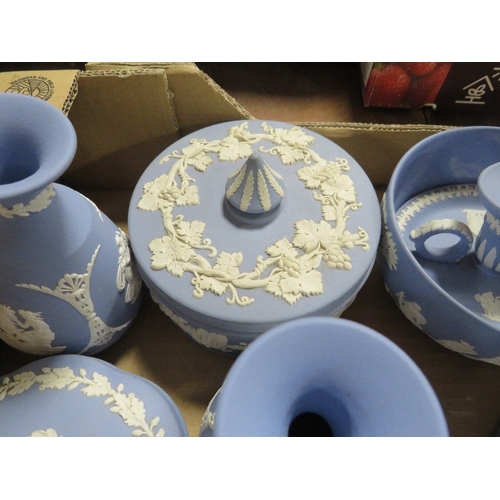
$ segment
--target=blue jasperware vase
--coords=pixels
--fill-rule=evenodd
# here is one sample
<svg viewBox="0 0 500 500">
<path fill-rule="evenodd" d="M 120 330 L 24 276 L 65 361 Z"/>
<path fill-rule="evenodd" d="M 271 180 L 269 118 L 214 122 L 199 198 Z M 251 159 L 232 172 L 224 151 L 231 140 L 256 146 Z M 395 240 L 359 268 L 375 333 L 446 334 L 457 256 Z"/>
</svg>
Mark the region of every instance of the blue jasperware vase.
<svg viewBox="0 0 500 500">
<path fill-rule="evenodd" d="M 59 353 L 95 354 L 116 341 L 128 328 L 138 311 L 140 300 L 141 279 L 135 270 L 126 235 L 88 199 L 76 191 L 55 182 L 70 165 L 76 150 L 76 133 L 69 119 L 53 105 L 33 97 L 16 94 L 0 94 L 0 339 L 22 352 L 43 356 Z"/>
<path fill-rule="evenodd" d="M 236 359 L 222 386 L 209 405 L 204 415 L 200 430 L 201 437 L 245 436 L 280 437 L 429 436 L 449 436 L 446 420 L 439 402 L 428 380 L 409 356 L 391 341 L 379 333 L 363 325 L 342 318 L 308 317 L 283 323 L 260 336 Z"/>
</svg>

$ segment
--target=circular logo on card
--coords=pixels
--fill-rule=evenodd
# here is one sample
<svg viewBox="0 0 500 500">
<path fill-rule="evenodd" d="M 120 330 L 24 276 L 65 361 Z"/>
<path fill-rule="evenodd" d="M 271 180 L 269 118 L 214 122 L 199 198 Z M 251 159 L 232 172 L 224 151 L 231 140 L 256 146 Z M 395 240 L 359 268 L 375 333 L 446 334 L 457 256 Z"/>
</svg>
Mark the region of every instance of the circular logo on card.
<svg viewBox="0 0 500 500">
<path fill-rule="evenodd" d="M 50 80 L 44 77 L 32 75 L 18 79 L 12 82 L 10 86 L 5 92 L 28 95 L 39 98 L 46 101 L 53 95 L 54 89 L 54 83 Z"/>
</svg>

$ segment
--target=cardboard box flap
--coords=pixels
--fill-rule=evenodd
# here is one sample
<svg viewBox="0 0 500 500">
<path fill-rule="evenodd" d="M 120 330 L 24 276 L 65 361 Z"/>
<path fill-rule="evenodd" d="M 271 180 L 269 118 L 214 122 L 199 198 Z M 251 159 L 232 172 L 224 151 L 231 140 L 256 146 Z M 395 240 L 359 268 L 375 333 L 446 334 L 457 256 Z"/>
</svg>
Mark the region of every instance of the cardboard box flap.
<svg viewBox="0 0 500 500">
<path fill-rule="evenodd" d="M 87 70 L 107 70 L 148 68 L 149 69 L 161 69 L 165 71 L 168 79 L 169 85 L 173 95 L 173 103 L 179 128 L 180 135 L 183 136 L 210 125 L 226 121 L 246 119 L 253 119 L 252 115 L 211 78 L 193 63 L 169 63 L 165 62 L 147 63 L 96 63 L 89 62 L 86 66 Z"/>
<path fill-rule="evenodd" d="M 68 115 L 76 130 L 78 139 L 78 147 L 74 161 L 64 176 L 64 181 L 79 188 L 125 189 L 134 187 L 143 171 L 157 155 L 178 138 L 178 129 L 166 75 L 164 70 L 138 69 L 123 71 L 85 71 L 79 73 L 78 86 L 78 94 Z"/>
<path fill-rule="evenodd" d="M 77 70 L 41 70 L 36 72 L 30 71 L 20 71 L 0 73 L 0 92 L 15 93 L 29 95 L 36 97 L 49 102 L 67 114 L 77 94 Z"/>
</svg>

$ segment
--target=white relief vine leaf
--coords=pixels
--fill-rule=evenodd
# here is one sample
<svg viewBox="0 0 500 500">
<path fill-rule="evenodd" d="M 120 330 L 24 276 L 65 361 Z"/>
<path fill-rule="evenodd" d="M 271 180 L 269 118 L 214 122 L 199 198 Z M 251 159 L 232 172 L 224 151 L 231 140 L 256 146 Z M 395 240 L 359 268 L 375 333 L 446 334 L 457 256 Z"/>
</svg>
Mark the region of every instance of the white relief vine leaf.
<svg viewBox="0 0 500 500">
<path fill-rule="evenodd" d="M 203 153 L 191 158 L 188 160 L 188 164 L 194 166 L 195 169 L 201 172 L 204 172 L 213 162 L 213 160 L 207 155 Z"/>
<path fill-rule="evenodd" d="M 294 304 L 303 296 L 317 295 L 323 293 L 322 275 L 312 267 L 310 259 L 306 256 L 302 256 L 292 260 L 293 253 L 289 251 L 285 251 L 281 256 L 279 263 L 281 270 L 272 274 L 265 288 L 268 292 L 278 297 L 283 298 L 288 304 Z M 295 253 L 295 248 L 291 250 Z M 286 246 L 285 242 L 282 243 Z"/>
<path fill-rule="evenodd" d="M 292 165 L 299 161 L 305 160 L 305 155 L 302 149 L 294 148 L 287 145 L 283 145 L 275 148 L 275 150 L 280 157 L 283 164 L 286 165 Z"/>
<path fill-rule="evenodd" d="M 215 278 L 207 276 L 201 276 L 193 279 L 197 281 L 196 283 L 200 290 L 209 291 L 219 296 L 223 295 L 227 291 L 228 285 Z"/>
<path fill-rule="evenodd" d="M 189 222 L 181 220 L 177 225 L 177 231 L 179 235 L 186 244 L 190 246 L 196 246 L 201 245 L 204 231 L 205 229 L 205 223 L 198 221 Z"/>
<path fill-rule="evenodd" d="M 322 207 L 322 215 L 324 220 L 327 221 L 332 221 L 332 222 L 337 220 L 337 210 L 333 206 L 325 204 Z"/>
<path fill-rule="evenodd" d="M 299 255 L 297 250 L 287 238 L 282 238 L 266 248 L 266 253 L 271 257 L 281 257 L 286 256 L 290 259 L 292 264 L 295 259 Z"/>
<path fill-rule="evenodd" d="M 221 144 L 219 152 L 219 159 L 222 161 L 237 161 L 235 160 L 246 158 L 252 154 L 252 149 L 250 145 L 244 142 L 240 142 L 237 138 L 233 136 L 229 136 L 221 141 Z"/>
<path fill-rule="evenodd" d="M 177 206 L 183 206 L 198 205 L 200 201 L 198 188 L 192 185 L 185 188 L 186 189 L 179 193 L 175 198 L 175 202 Z"/>
<path fill-rule="evenodd" d="M 177 277 L 181 277 L 186 269 L 186 265 L 196 254 L 193 248 L 172 235 L 169 235 L 154 239 L 150 242 L 149 247 L 152 253 L 152 262 L 151 267 L 155 270 L 160 270 L 167 269 L 173 275 Z"/>
<path fill-rule="evenodd" d="M 333 175 L 333 176 L 321 183 L 321 191 L 326 196 L 333 196 L 342 201 L 352 204 L 356 202 L 356 193 L 352 179 L 346 175 L 342 174 Z"/>
<path fill-rule="evenodd" d="M 264 123 L 260 124 L 264 133 L 248 132 L 248 123 L 231 127 L 228 137 L 215 141 L 194 140 L 179 153 L 175 151 L 162 158 L 161 164 L 173 160 L 170 171 L 143 185 L 143 195 L 136 206 L 144 210 L 161 210 L 166 235 L 150 241 L 151 269 L 158 271 L 165 269 L 174 276 L 181 277 L 186 271 L 193 274 L 192 284 L 194 297 L 202 297 L 206 290 L 218 295 L 230 293 L 226 300 L 228 304 L 248 305 L 254 302 L 253 298 L 238 295 L 241 291 L 260 287 L 292 304 L 304 296 L 323 293 L 321 273 L 317 269 L 323 260 L 327 263 L 327 267 L 344 271 L 352 268 L 351 259 L 343 250 L 359 246 L 365 251 L 369 249 L 367 233 L 360 227 L 356 234 L 346 230 L 349 211 L 358 209 L 361 205 L 357 202 L 354 184 L 346 174 L 350 169 L 348 162 L 344 157 L 329 161 L 322 158 L 309 147 L 315 140 L 298 126 L 291 129 L 274 128 Z M 263 140 L 271 141 L 274 145 L 269 150 L 261 146 L 259 150 L 279 157 L 284 166 L 303 161 L 305 166 L 297 170 L 297 175 L 313 193 L 313 198 L 321 203 L 323 219 L 319 222 L 301 221 L 296 223 L 294 238 L 287 249 L 279 248 L 284 242 L 269 246 L 266 250 L 268 257 L 258 256 L 253 272 L 239 272 L 239 266 L 224 268 L 220 263 L 218 250 L 212 246 L 209 239 L 201 239 L 204 228 L 201 221 L 183 222 L 173 218 L 173 207 L 178 206 L 193 185 L 185 170 L 190 165 L 195 165 L 198 158 L 204 158 L 202 172 L 208 163 L 209 154 L 216 154 L 221 161 L 234 161 L 247 158 L 253 153 L 252 146 Z M 231 196 L 243 185 L 243 193 L 240 208 L 248 210 L 255 181 L 258 188 L 261 204 L 267 207 L 269 192 L 263 176 L 254 181 L 252 176 L 247 176 L 246 163 L 229 177 L 234 180 L 226 192 Z M 284 194 L 276 179 L 282 179 L 281 175 L 265 165 L 264 174 L 269 184 L 280 196 Z M 207 250 L 210 258 L 216 258 L 215 265 L 196 250 Z M 199 204 L 198 191 L 191 199 L 190 204 Z M 303 286 L 297 286 L 292 280 L 305 280 Z"/>
<path fill-rule="evenodd" d="M 221 271 L 225 274 L 234 277 L 238 276 L 240 274 L 239 267 L 243 261 L 243 254 L 240 252 L 231 253 L 225 252 L 221 252 L 218 256 L 214 268 Z"/>
<path fill-rule="evenodd" d="M 320 249 L 328 251 L 334 245 L 339 246 L 337 234 L 334 228 L 324 220 L 317 223 L 311 220 L 302 220 L 295 223 L 296 232 L 292 241 L 293 245 L 304 250 L 307 253 L 311 253 Z"/>
<path fill-rule="evenodd" d="M 0 402 L 7 396 L 15 396 L 21 394 L 29 389 L 35 384 L 39 384 L 39 390 L 73 390 L 79 386 L 84 386 L 79 390 L 85 397 L 102 397 L 107 396 L 104 402 L 105 406 L 114 404 L 109 408 L 110 412 L 119 415 L 127 426 L 136 428 L 132 431 L 132 436 L 162 436 L 166 433 L 160 428 L 154 435 L 153 428 L 158 426 L 161 417 L 156 416 L 148 424 L 144 402 L 138 399 L 133 393 L 124 394 L 124 384 L 120 383 L 115 390 L 105 375 L 94 372 L 91 379 L 87 378 L 85 370 L 81 369 L 78 377 L 70 367 L 43 367 L 38 375 L 31 371 L 23 372 L 16 374 L 11 378 L 5 376 L 0 387 Z"/>
</svg>

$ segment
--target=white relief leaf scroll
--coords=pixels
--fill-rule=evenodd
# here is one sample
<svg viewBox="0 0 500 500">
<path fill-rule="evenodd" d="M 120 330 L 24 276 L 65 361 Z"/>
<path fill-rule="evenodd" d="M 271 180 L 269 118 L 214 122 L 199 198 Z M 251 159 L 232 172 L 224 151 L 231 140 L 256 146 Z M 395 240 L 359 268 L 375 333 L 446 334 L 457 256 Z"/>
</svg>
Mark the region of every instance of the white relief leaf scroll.
<svg viewBox="0 0 500 500">
<path fill-rule="evenodd" d="M 51 184 L 40 193 L 31 201 L 27 205 L 20 203 L 16 204 L 12 207 L 5 207 L 0 204 L 0 216 L 7 218 L 13 218 L 14 216 L 25 217 L 29 216 L 30 214 L 40 212 L 49 206 L 56 193 L 52 184 Z"/>
<path fill-rule="evenodd" d="M 345 157 L 327 161 L 310 148 L 315 139 L 298 127 L 287 130 L 262 124 L 263 133 L 248 132 L 248 123 L 231 127 L 228 137 L 221 140 L 208 141 L 195 139 L 180 153 L 176 151 L 161 158 L 160 164 L 172 162 L 170 171 L 145 184 L 137 207 L 142 210 L 161 212 L 166 234 L 149 242 L 151 254 L 151 268 L 156 271 L 166 270 L 176 277 L 181 277 L 187 272 L 192 274 L 193 296 L 200 298 L 206 291 L 219 295 L 227 294 L 226 303 L 245 306 L 254 302 L 253 298 L 241 295 L 242 291 L 260 288 L 292 304 L 304 297 L 323 293 L 322 273 L 318 269 L 323 260 L 329 268 L 344 271 L 352 270 L 351 257 L 345 252 L 357 246 L 366 251 L 370 248 L 368 234 L 359 226 L 354 233 L 347 229 L 348 213 L 360 207 L 353 181 L 348 175 L 350 167 Z M 272 141 L 273 145 L 269 150 L 259 146 L 259 152 L 278 156 L 284 165 L 291 165 L 301 161 L 305 164 L 296 173 L 307 189 L 312 190 L 314 199 L 320 203 L 323 219 L 319 222 L 304 220 L 295 222 L 295 234 L 291 242 L 280 240 L 266 249 L 266 255 L 259 256 L 253 270 L 249 272 L 240 272 L 239 264 L 224 268 L 219 257 L 224 255 L 211 245 L 209 238 L 203 239 L 205 224 L 200 221 L 184 221 L 182 214 L 174 218 L 173 209 L 188 204 L 199 204 L 199 194 L 186 170 L 191 165 L 203 172 L 211 162 L 209 154 L 216 154 L 221 161 L 234 161 L 248 158 L 253 152 L 252 147 L 264 140 Z M 262 206 L 267 206 L 266 183 L 262 175 L 258 180 L 249 175 L 243 189 L 240 208 L 247 211 L 255 181 Z M 230 197 L 243 185 L 247 169 L 245 165 L 230 176 L 235 179 L 228 191 Z M 271 187 L 281 196 L 283 191 L 274 178 L 282 179 L 281 175 L 266 165 L 264 174 Z M 202 254 L 203 249 L 208 252 L 207 256 Z"/>
<path fill-rule="evenodd" d="M 106 397 L 104 404 L 109 406 L 110 412 L 119 415 L 126 425 L 133 428 L 132 435 L 137 436 L 160 437 L 164 435 L 164 429 L 155 429 L 161 421 L 157 415 L 148 423 L 144 403 L 133 393 L 124 393 L 124 385 L 120 383 L 115 390 L 107 377 L 94 371 L 92 378 L 87 378 L 85 370 L 81 370 L 77 376 L 70 367 L 55 368 L 43 367 L 38 375 L 31 371 L 18 373 L 11 378 L 5 377 L 0 385 L 0 401 L 9 396 L 15 396 L 23 393 L 34 385 L 38 385 L 40 390 L 72 390 L 77 387 L 81 386 L 80 392 L 87 397 Z M 45 431 L 41 430 L 36 431 L 31 435 L 40 436 L 58 435 L 52 428 Z"/>
<path fill-rule="evenodd" d="M 478 191 L 476 185 L 458 185 L 456 186 L 450 186 L 443 188 L 436 189 L 415 198 L 412 202 L 405 206 L 403 210 L 398 214 L 397 219 L 398 226 L 401 232 L 404 231 L 409 221 L 424 208 L 438 202 L 453 198 L 473 196 L 478 196 Z"/>
<path fill-rule="evenodd" d="M 159 300 L 152 292 L 151 296 L 153 300 L 159 307 L 162 312 L 184 331 L 192 337 L 198 343 L 210 349 L 215 349 L 224 352 L 243 351 L 248 345 L 247 343 L 229 344 L 227 336 L 217 333 L 208 331 L 202 328 L 196 328 L 186 323 L 188 322 L 174 313 L 162 303 Z"/>
</svg>

